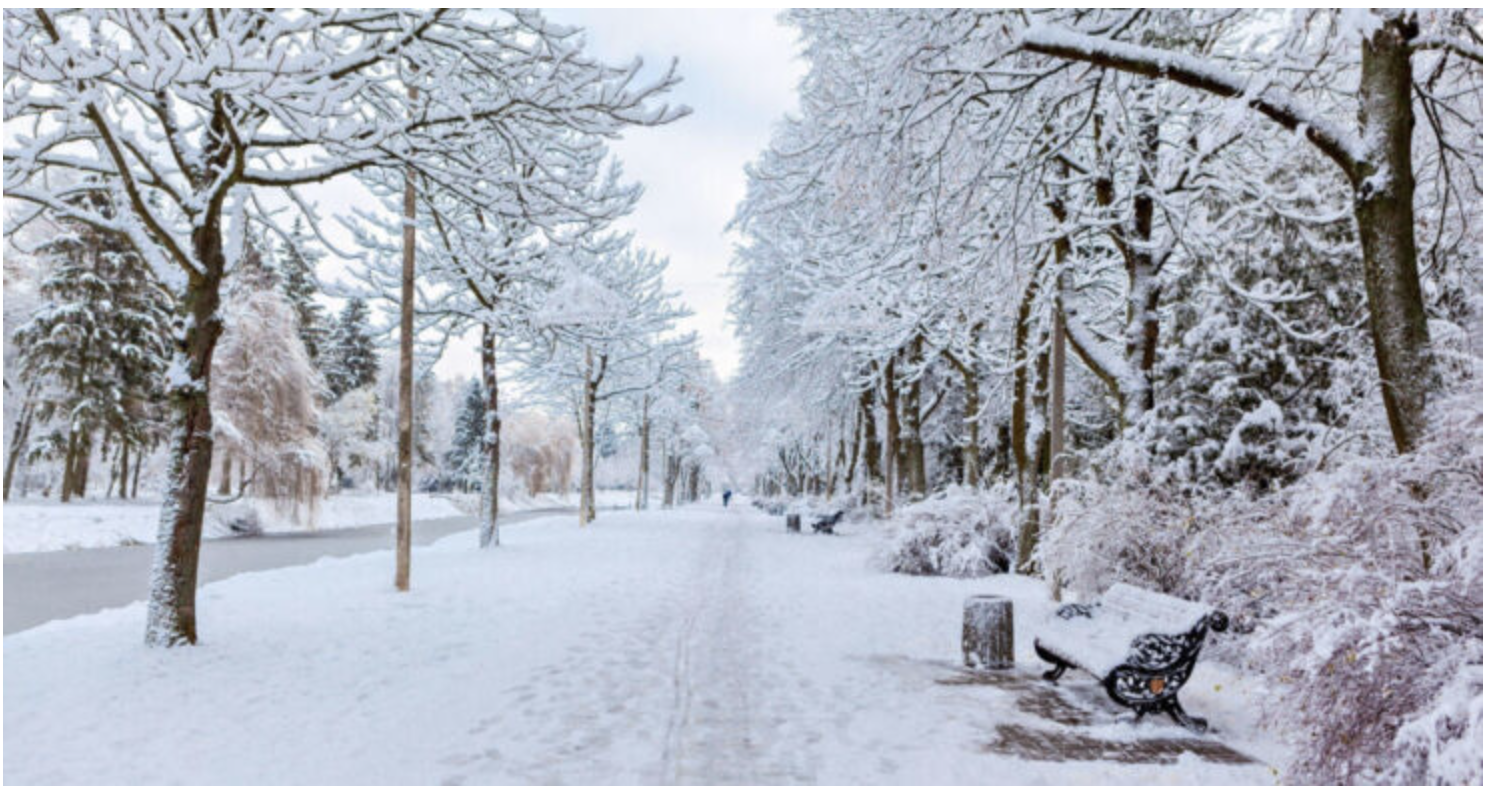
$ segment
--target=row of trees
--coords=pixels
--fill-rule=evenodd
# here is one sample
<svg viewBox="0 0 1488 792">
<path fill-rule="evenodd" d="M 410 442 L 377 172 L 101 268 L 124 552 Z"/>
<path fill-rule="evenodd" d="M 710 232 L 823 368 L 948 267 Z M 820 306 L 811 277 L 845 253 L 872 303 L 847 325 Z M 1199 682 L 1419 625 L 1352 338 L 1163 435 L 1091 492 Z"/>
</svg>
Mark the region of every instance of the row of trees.
<svg viewBox="0 0 1488 792">
<path fill-rule="evenodd" d="M 1475 12 L 991 11 L 792 11 L 811 68 L 801 85 L 801 114 L 787 120 L 749 172 L 749 190 L 734 222 L 745 238 L 736 255 L 734 306 L 745 350 L 740 388 L 774 419 L 759 423 L 767 486 L 832 495 L 849 488 L 886 509 L 946 484 L 1015 480 L 1025 509 L 1018 565 L 1031 570 L 1051 481 L 1089 467 L 1099 452 L 1140 451 L 1177 487 L 1277 487 L 1318 466 L 1339 446 L 1408 452 L 1419 443 L 1443 375 L 1478 325 L 1481 254 L 1481 49 Z"/>
<path fill-rule="evenodd" d="M 319 431 L 327 427 L 356 431 L 365 414 L 377 372 L 364 305 L 353 300 L 330 328 L 314 298 L 315 241 L 357 261 L 355 283 L 336 296 L 395 301 L 403 312 L 397 398 L 400 516 L 405 516 L 413 459 L 414 339 L 422 341 L 425 369 L 439 343 L 474 329 L 481 335 L 484 422 L 483 543 L 494 544 L 501 424 L 496 354 L 504 343 L 545 376 L 579 379 L 575 414 L 592 455 L 595 406 L 605 399 L 660 398 L 682 369 L 673 350 L 689 344 L 665 340 L 679 312 L 659 289 L 659 263 L 608 229 L 640 195 L 608 160 L 604 140 L 627 128 L 669 123 L 687 111 L 660 103 L 677 78 L 672 69 L 642 84 L 639 62 L 615 67 L 585 54 L 576 30 L 555 26 L 531 11 L 468 15 L 455 10 L 180 10 L 6 11 L 6 125 L 6 195 L 25 207 L 6 227 L 12 241 L 41 226 L 90 229 L 127 254 L 80 265 L 135 269 L 151 302 L 152 343 L 137 402 L 169 405 L 155 425 L 169 457 L 146 635 L 152 645 L 194 643 L 197 558 L 216 448 L 225 485 L 236 458 L 240 481 L 267 475 L 299 493 L 326 483 L 306 480 L 321 454 L 345 461 L 352 436 Z M 301 189 L 312 185 L 357 178 L 388 210 L 345 219 L 359 244 L 353 252 L 337 249 Z M 616 298 L 616 312 L 560 317 L 553 297 L 587 276 Z M 108 306 L 94 293 L 76 298 L 85 310 L 102 316 Z M 293 324 L 296 344 L 258 334 Z M 247 437 L 275 434 L 269 454 L 250 447 Z M 233 376 L 214 376 L 214 362 L 231 360 Z M 78 384 L 120 381 L 111 371 Z"/>
</svg>

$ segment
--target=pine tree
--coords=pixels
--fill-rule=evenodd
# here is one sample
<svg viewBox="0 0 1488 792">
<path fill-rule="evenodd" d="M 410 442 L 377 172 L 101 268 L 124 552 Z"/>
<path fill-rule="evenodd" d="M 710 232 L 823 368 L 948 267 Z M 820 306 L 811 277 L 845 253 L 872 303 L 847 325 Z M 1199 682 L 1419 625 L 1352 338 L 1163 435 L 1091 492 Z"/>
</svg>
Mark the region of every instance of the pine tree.
<svg viewBox="0 0 1488 792">
<path fill-rule="evenodd" d="M 277 253 L 277 272 L 284 293 L 295 310 L 299 321 L 299 335 L 312 362 L 320 366 L 320 357 L 328 341 L 323 307 L 316 302 L 317 284 L 315 269 L 321 257 L 320 252 L 315 248 L 312 236 L 304 230 L 302 218 L 296 217 L 288 238 L 281 244 Z"/>
<path fill-rule="evenodd" d="M 129 241 L 121 235 L 69 220 L 60 220 L 60 233 L 41 247 L 40 254 L 54 266 L 40 288 L 43 305 L 15 335 L 24 378 L 41 385 L 35 405 L 35 418 L 42 423 L 57 421 L 55 428 L 32 444 L 32 455 L 61 457 L 64 465 L 61 499 L 84 495 L 95 435 L 103 431 L 105 443 L 112 440 L 127 478 L 130 452 L 157 441 L 161 431 L 157 392 L 167 366 L 171 298 Z M 107 194 L 90 191 L 77 200 L 93 212 L 113 214 Z"/>
<path fill-rule="evenodd" d="M 473 378 L 467 388 L 459 411 L 456 417 L 455 427 L 450 449 L 445 456 L 445 478 L 462 489 L 479 488 L 482 465 L 482 442 L 484 431 L 485 401 L 484 393 L 479 380 Z"/>
<path fill-rule="evenodd" d="M 378 362 L 369 324 L 369 310 L 364 300 L 352 298 L 337 317 L 329 335 L 322 364 L 328 387 L 334 397 L 338 398 L 348 391 L 375 383 L 378 370 Z"/>
</svg>

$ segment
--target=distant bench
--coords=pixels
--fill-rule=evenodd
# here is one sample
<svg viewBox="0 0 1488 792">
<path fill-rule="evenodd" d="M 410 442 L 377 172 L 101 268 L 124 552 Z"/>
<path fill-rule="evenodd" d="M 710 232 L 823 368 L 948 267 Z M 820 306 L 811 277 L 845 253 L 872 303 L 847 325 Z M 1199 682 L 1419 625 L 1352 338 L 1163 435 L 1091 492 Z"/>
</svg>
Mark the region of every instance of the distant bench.
<svg viewBox="0 0 1488 792">
<path fill-rule="evenodd" d="M 1206 720 L 1186 714 L 1176 695 L 1190 677 L 1208 630 L 1225 631 L 1229 625 L 1227 615 L 1201 604 L 1122 584 L 1116 584 L 1094 605 L 1065 605 L 1056 612 L 1058 618 L 1035 637 L 1035 654 L 1055 666 L 1043 675 L 1055 683 L 1069 667 L 1077 667 L 1099 679 L 1112 700 L 1135 711 L 1139 721 L 1147 713 L 1164 712 L 1187 729 L 1202 733 L 1208 729 Z"/>
<path fill-rule="evenodd" d="M 820 517 L 812 522 L 812 526 L 814 533 L 820 533 L 833 534 L 835 527 L 844 517 L 844 512 L 840 510 L 830 515 Z"/>
</svg>

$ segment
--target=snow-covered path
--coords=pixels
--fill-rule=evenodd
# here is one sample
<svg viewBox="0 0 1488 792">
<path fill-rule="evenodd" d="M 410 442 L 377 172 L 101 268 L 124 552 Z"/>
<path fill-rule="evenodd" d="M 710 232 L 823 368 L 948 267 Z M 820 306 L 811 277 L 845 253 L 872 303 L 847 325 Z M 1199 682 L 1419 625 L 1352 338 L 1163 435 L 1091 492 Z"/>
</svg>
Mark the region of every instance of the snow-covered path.
<svg viewBox="0 0 1488 792">
<path fill-rule="evenodd" d="M 416 558 L 413 593 L 390 591 L 390 554 L 378 553 L 232 578 L 203 589 L 200 607 L 203 645 L 165 653 L 140 646 L 140 606 L 51 624 L 5 638 L 5 782 L 236 783 L 729 783 L 1270 782 L 1266 764 L 1225 762 L 1218 741 L 1193 742 L 1171 725 L 1119 723 L 1091 684 L 1075 681 L 1054 690 L 1034 685 L 1030 629 L 1051 610 L 1039 585 L 1016 579 L 962 581 L 885 575 L 869 567 L 872 536 L 788 536 L 778 520 L 734 507 L 645 514 L 608 513 L 584 530 L 564 516 L 512 526 L 497 552 L 474 551 L 465 533 L 442 540 Z M 960 602 L 968 593 L 1010 593 L 1018 602 L 1020 668 L 1011 676 L 983 680 L 958 669 Z M 1201 664 L 1188 703 L 1229 735 L 1250 735 L 1244 681 L 1225 677 L 1221 695 Z M 1067 738 L 1075 747 L 1058 762 L 1038 752 Z"/>
</svg>

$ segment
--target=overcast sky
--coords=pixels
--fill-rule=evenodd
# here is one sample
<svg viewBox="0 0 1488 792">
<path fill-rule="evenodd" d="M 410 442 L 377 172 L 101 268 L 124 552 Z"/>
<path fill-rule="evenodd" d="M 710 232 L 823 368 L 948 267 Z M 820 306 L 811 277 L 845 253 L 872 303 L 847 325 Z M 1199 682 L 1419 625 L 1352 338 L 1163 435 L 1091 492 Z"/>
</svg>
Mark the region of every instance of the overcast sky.
<svg viewBox="0 0 1488 792">
<path fill-rule="evenodd" d="M 637 211 L 620 226 L 635 233 L 637 243 L 670 258 L 666 280 L 694 312 L 683 328 L 699 332 L 703 355 L 712 361 L 720 376 L 729 377 L 737 366 L 737 346 L 728 323 L 728 266 L 734 237 L 723 233 L 745 188 L 743 167 L 766 146 L 775 121 L 796 109 L 796 85 L 804 70 L 793 30 L 776 22 L 776 10 L 693 11 L 545 10 L 550 19 L 584 28 L 589 51 L 610 62 L 624 64 L 639 55 L 645 62 L 644 76 L 655 76 L 675 56 L 683 82 L 672 92 L 671 101 L 692 107 L 693 114 L 667 127 L 634 130 L 611 147 L 623 163 L 626 177 L 646 187 Z M 474 344 L 457 342 L 435 369 L 444 375 L 473 375 L 477 370 Z"/>
</svg>

